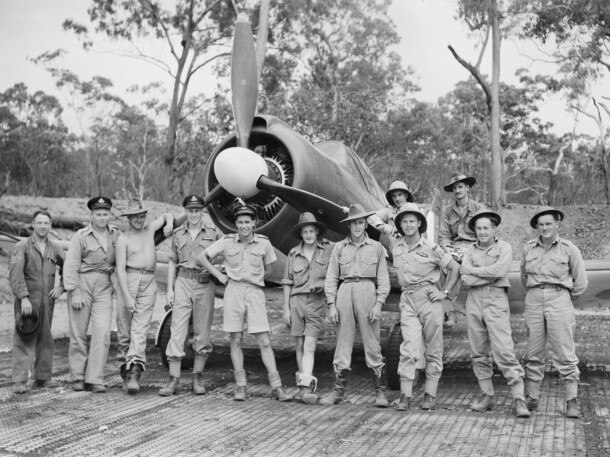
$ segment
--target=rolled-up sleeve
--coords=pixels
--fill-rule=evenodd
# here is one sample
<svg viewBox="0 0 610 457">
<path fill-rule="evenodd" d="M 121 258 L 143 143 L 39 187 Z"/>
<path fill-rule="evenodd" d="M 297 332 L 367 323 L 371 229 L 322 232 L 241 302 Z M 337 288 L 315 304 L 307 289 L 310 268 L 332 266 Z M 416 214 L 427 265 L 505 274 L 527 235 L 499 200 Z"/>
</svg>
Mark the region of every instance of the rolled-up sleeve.
<svg viewBox="0 0 610 457">
<path fill-rule="evenodd" d="M 72 296 L 80 296 L 80 286 L 78 274 L 80 268 L 82 256 L 82 248 L 80 240 L 80 234 L 76 233 L 72 238 L 69 249 L 68 249 L 64 263 L 63 270 L 64 288 L 68 291 L 72 292 Z"/>
<path fill-rule="evenodd" d="M 293 263 L 293 256 L 289 255 L 287 259 L 284 273 L 283 278 L 281 282 L 284 285 L 291 286 L 294 284 L 293 279 L 292 271 L 293 271 L 292 267 Z"/>
<path fill-rule="evenodd" d="M 337 291 L 338 287 L 339 275 L 339 252 L 338 248 L 339 244 L 338 242 L 333 248 L 330 258 L 329 262 L 325 281 L 324 285 L 324 289 L 328 305 L 329 304 L 334 304 L 336 300 Z"/>
<path fill-rule="evenodd" d="M 377 294 L 376 301 L 383 304 L 387 298 L 389 294 L 390 290 L 390 284 L 389 273 L 386 259 L 383 250 L 383 248 L 380 244 L 378 247 L 378 257 L 377 280 Z"/>
</svg>

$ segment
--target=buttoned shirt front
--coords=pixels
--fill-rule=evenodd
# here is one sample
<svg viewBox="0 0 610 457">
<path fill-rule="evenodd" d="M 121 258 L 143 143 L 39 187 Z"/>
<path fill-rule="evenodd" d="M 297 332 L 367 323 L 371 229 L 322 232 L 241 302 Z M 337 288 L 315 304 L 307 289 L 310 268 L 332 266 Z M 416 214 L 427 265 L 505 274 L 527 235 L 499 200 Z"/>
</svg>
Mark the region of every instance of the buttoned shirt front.
<svg viewBox="0 0 610 457">
<path fill-rule="evenodd" d="M 304 242 L 300 242 L 296 247 L 292 248 L 288 255 L 282 284 L 291 286 L 291 296 L 299 294 L 315 292 L 322 292 L 324 289 L 324 284 L 328 265 L 334 244 L 325 239 L 320 239 L 317 243 L 311 262 L 308 260 L 303 251 Z"/>
<path fill-rule="evenodd" d="M 274 262 L 277 258 L 270 242 L 266 236 L 260 235 L 255 233 L 252 239 L 247 243 L 241 240 L 238 234 L 234 234 L 226 235 L 222 238 L 216 241 L 210 246 L 206 248 L 204 253 L 200 254 L 200 257 L 207 254 L 210 259 L 222 254 L 224 258 L 223 264 L 227 275 L 231 280 L 249 283 L 263 288 L 264 284 L 265 266 Z"/>
<path fill-rule="evenodd" d="M 181 268 L 201 270 L 201 265 L 197 263 L 197 257 L 208 247 L 221 237 L 221 234 L 212 223 L 203 223 L 201 228 L 193 240 L 188 228 L 188 222 L 175 229 L 172 237 L 170 258 Z"/>
<path fill-rule="evenodd" d="M 524 287 L 530 288 L 543 284 L 553 284 L 569 290 L 575 296 L 582 294 L 587 288 L 588 280 L 581 252 L 572 242 L 557 236 L 550 246 L 545 249 L 540 238 L 528 241 L 524 246 L 521 261 L 521 279 Z"/>
<path fill-rule="evenodd" d="M 30 237 L 17 243 L 13 251 L 10 263 L 9 278 L 12 292 L 19 303 L 23 298 L 28 297 L 36 312 L 45 303 L 50 301 L 49 294 L 54 287 L 57 267 L 59 267 L 61 275 L 64 261 L 64 254 L 62 249 L 55 243 L 47 239 L 45 243 L 44 253 L 38 248 L 32 235 Z"/>
<path fill-rule="evenodd" d="M 376 282 L 377 288 L 376 302 L 384 303 L 390 291 L 389 273 L 382 245 L 365 235 L 364 241 L 357 245 L 352 242 L 350 237 L 336 243 L 331 254 L 324 287 L 328 303 L 335 303 L 339 281 L 354 280 L 371 280 Z"/>
<path fill-rule="evenodd" d="M 476 234 L 468 227 L 468 223 L 474 214 L 480 209 L 485 207 L 471 198 L 469 198 L 465 214 L 461 215 L 455 202 L 445 208 L 442 213 L 439 230 L 439 245 L 447 241 L 453 242 L 456 241 L 476 241 Z"/>
<path fill-rule="evenodd" d="M 435 243 L 429 241 L 422 236 L 414 246 L 410 247 L 403 236 L 393 242 L 392 249 L 393 259 L 394 265 L 397 269 L 397 276 L 401 287 L 404 287 L 427 283 L 435 283 L 439 281 L 441 276 L 441 270 L 447 267 L 452 259 L 451 255 L 447 254 Z"/>
<path fill-rule="evenodd" d="M 77 231 L 73 237 L 65 259 L 64 270 L 64 286 L 67 291 L 79 290 L 79 285 L 78 274 L 94 271 L 110 274 L 115 270 L 115 248 L 120 232 L 116 227 L 110 225 L 106 231 L 105 235 L 105 239 L 100 239 L 95 233 L 91 225 Z"/>
<path fill-rule="evenodd" d="M 496 238 L 490 246 L 486 247 L 481 247 L 477 241 L 465 251 L 462 261 L 462 265 L 472 267 L 472 272 L 461 275 L 463 283 L 470 286 L 480 286 L 491 285 L 495 287 L 510 287 L 508 275 L 513 256 L 512 248 L 510 244 Z"/>
</svg>

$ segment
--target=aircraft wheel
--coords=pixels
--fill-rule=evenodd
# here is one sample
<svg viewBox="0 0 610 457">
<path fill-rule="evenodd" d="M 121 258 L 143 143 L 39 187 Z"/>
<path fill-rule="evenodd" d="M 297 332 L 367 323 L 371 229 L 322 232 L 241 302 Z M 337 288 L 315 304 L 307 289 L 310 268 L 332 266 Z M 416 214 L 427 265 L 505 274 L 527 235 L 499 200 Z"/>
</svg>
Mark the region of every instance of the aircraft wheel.
<svg viewBox="0 0 610 457">
<path fill-rule="evenodd" d="M 159 333 L 159 345 L 160 353 L 163 364 L 167 367 L 169 367 L 169 362 L 167 358 L 166 351 L 171 335 L 171 326 L 172 316 L 170 311 L 160 326 L 162 326 Z M 187 333 L 184 344 L 185 357 L 182 359 L 181 368 L 183 370 L 191 369 L 193 367 L 194 359 L 194 352 L 191 346 L 190 340 L 191 340 L 193 336 L 192 319 L 189 323 L 189 327 Z"/>
<path fill-rule="evenodd" d="M 386 362 L 386 369 L 387 385 L 390 390 L 400 390 L 400 379 L 397 372 L 400 356 L 400 346 L 403 340 L 399 321 L 398 324 L 394 325 L 387 342 L 385 364 Z"/>
</svg>

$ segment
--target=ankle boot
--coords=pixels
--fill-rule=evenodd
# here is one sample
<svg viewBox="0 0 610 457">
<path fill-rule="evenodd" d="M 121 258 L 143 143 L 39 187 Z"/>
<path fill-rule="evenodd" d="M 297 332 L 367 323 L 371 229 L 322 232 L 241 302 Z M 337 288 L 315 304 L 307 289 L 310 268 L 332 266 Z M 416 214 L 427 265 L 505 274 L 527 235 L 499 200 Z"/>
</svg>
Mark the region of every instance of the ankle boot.
<svg viewBox="0 0 610 457">
<path fill-rule="evenodd" d="M 350 371 L 349 369 L 344 369 L 336 373 L 336 378 L 335 383 L 331 392 L 320 400 L 320 404 L 323 405 L 328 406 L 337 404 L 343 401 L 345 389 L 346 388 Z"/>
<path fill-rule="evenodd" d="M 385 387 L 383 381 L 384 370 L 382 369 L 378 376 L 374 369 L 370 369 L 375 393 L 375 406 L 379 408 L 388 408 L 389 404 L 388 400 L 385 394 Z"/>
<path fill-rule="evenodd" d="M 192 375 L 192 390 L 195 395 L 203 395 L 207 392 L 206 391 L 205 385 L 203 379 L 203 374 L 200 370 L 200 372 L 194 372 Z"/>
<path fill-rule="evenodd" d="M 235 370 L 234 374 L 236 385 L 234 396 L 234 401 L 245 401 L 247 398 L 246 378 L 246 374 L 245 370 Z"/>
<path fill-rule="evenodd" d="M 120 375 L 122 379 L 122 390 L 126 392 L 127 390 L 127 377 L 128 371 L 126 368 L 126 364 L 122 364 L 119 369 L 120 371 Z"/>
<path fill-rule="evenodd" d="M 482 398 L 478 401 L 470 405 L 470 409 L 474 411 L 482 412 L 492 410 L 494 406 L 495 401 L 494 396 L 483 394 Z"/>
<path fill-rule="evenodd" d="M 175 394 L 177 390 L 179 383 L 180 378 L 173 376 L 170 375 L 168 384 L 160 389 L 158 393 L 160 397 L 161 396 L 171 396 Z"/>
<path fill-rule="evenodd" d="M 133 395 L 138 393 L 140 389 L 139 383 L 138 382 L 141 376 L 141 372 L 143 371 L 143 366 L 138 363 L 133 363 L 127 375 L 127 380 L 126 387 L 128 393 Z"/>
<path fill-rule="evenodd" d="M 268 373 L 268 377 L 270 385 L 272 389 L 272 397 L 282 402 L 292 401 L 292 396 L 286 393 L 282 385 L 281 379 L 279 373 L 276 371 Z"/>
<path fill-rule="evenodd" d="M 566 403 L 566 407 L 565 414 L 567 418 L 577 419 L 580 418 L 580 414 L 578 406 L 578 402 L 576 398 L 569 400 Z"/>
<path fill-rule="evenodd" d="M 299 389 L 299 400 L 306 404 L 312 405 L 317 403 L 318 397 L 315 393 L 317 386 L 318 381 L 316 377 L 300 373 L 297 382 Z"/>
<path fill-rule="evenodd" d="M 530 417 L 530 413 L 528 409 L 524 400 L 522 399 L 515 399 L 514 403 L 515 413 L 516 417 L 521 418 L 528 418 Z"/>
</svg>

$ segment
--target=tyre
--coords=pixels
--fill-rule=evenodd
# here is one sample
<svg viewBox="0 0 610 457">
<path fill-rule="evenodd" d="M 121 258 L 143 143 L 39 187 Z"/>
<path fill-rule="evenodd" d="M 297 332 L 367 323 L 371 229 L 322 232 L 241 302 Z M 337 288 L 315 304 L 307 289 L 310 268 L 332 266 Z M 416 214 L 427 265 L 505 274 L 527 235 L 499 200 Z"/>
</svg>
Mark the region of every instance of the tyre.
<svg viewBox="0 0 610 457">
<path fill-rule="evenodd" d="M 172 314 L 170 310 L 162 322 L 159 332 L 159 348 L 162 361 L 165 366 L 169 368 L 169 362 L 167 358 L 166 351 L 171 335 L 171 328 Z M 186 338 L 184 342 L 184 349 L 185 355 L 183 359 L 182 358 L 181 369 L 185 370 L 193 368 L 194 358 L 194 352 L 191 346 L 190 340 L 193 338 L 193 333 L 192 320 L 190 320 Z"/>
<path fill-rule="evenodd" d="M 400 346 L 403 340 L 401 331 L 400 322 L 398 325 L 394 325 L 388 339 L 386 349 L 386 355 L 385 359 L 386 367 L 387 387 L 392 390 L 400 390 L 400 379 L 397 372 L 400 358 Z"/>
</svg>

